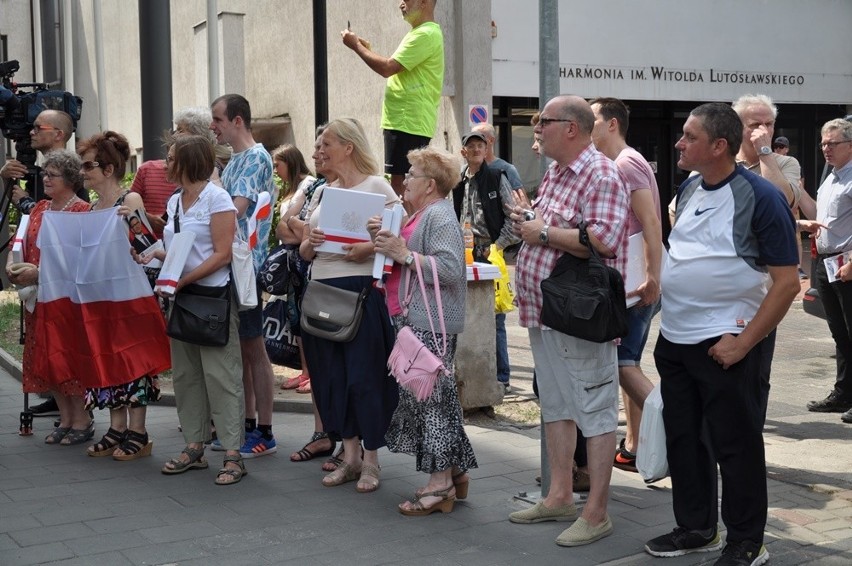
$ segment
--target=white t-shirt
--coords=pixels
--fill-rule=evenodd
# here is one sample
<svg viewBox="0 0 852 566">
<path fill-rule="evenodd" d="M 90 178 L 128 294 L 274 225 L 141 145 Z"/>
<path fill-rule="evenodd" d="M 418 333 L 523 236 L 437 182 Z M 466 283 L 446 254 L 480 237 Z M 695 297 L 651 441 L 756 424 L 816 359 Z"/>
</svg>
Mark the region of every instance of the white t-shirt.
<svg viewBox="0 0 852 566">
<path fill-rule="evenodd" d="M 175 193 L 169 200 L 167 204 L 167 211 L 169 218 L 164 229 L 164 243 L 167 251 L 170 246 L 175 233 L 175 227 L 174 216 L 177 211 L 180 232 L 193 232 L 196 236 L 182 273 L 186 274 L 196 268 L 213 254 L 214 250 L 210 225 L 211 215 L 222 212 L 231 211 L 236 215 L 236 209 L 230 196 L 223 188 L 217 186 L 212 183 L 208 183 L 200 194 L 198 199 L 184 212 L 180 203 L 181 192 Z M 210 286 L 221 286 L 226 284 L 229 280 L 230 265 L 226 265 L 215 272 L 194 282 L 201 285 Z"/>
</svg>

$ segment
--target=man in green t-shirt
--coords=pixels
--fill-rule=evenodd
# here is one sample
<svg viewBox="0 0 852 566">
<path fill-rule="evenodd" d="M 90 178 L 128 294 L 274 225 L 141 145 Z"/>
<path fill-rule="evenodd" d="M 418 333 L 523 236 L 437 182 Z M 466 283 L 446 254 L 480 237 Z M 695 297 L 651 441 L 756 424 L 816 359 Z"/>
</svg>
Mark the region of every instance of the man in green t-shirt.
<svg viewBox="0 0 852 566">
<path fill-rule="evenodd" d="M 396 193 L 401 196 L 403 192 L 402 180 L 409 167 L 407 151 L 428 145 L 435 131 L 444 73 L 444 55 L 442 30 L 434 20 L 435 0 L 403 0 L 400 5 L 403 18 L 412 26 L 390 59 L 371 51 L 369 42 L 346 29 L 341 32 L 343 43 L 358 54 L 371 69 L 387 79 L 382 109 L 381 125 L 384 135 L 385 157 L 385 172 L 391 174 L 391 183 Z"/>
</svg>

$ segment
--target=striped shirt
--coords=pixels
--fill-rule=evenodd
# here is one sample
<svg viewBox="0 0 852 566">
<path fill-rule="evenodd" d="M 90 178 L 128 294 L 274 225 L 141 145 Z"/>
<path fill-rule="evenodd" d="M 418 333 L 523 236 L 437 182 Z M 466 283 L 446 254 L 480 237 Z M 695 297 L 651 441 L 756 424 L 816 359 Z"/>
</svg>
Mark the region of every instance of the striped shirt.
<svg viewBox="0 0 852 566">
<path fill-rule="evenodd" d="M 544 177 L 538 191 L 538 196 L 533 203 L 536 213 L 547 225 L 559 228 L 577 228 L 581 220 L 585 219 L 589 231 L 607 248 L 615 254 L 615 258 L 604 260 L 607 264 L 617 269 L 625 276 L 627 248 L 627 221 L 629 209 L 629 195 L 621 180 L 615 164 L 590 144 L 574 161 L 564 167 L 552 162 Z M 524 327 L 539 327 L 542 304 L 540 282 L 549 276 L 563 251 L 548 246 L 523 244 L 519 252 L 516 267 L 516 302 L 519 308 L 520 325 Z"/>
</svg>

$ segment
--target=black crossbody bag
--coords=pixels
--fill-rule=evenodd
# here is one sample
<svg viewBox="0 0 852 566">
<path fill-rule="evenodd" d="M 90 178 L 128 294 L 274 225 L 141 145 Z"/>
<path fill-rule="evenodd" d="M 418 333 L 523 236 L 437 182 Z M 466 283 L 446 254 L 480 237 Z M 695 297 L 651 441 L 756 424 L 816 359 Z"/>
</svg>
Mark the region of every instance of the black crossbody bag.
<svg viewBox="0 0 852 566">
<path fill-rule="evenodd" d="M 188 284 L 175 294 L 166 330 L 168 336 L 177 340 L 202 346 L 219 347 L 227 345 L 229 340 L 231 298 L 230 282 L 223 286 L 207 286 L 196 284 Z M 173 220 L 174 228 L 176 235 L 180 230 L 177 205 L 176 204 Z"/>
<path fill-rule="evenodd" d="M 589 240 L 585 222 L 581 222 L 579 226 L 581 243 L 587 246 L 590 251 L 590 258 L 579 258 L 567 252 L 558 259 L 550 276 L 542 281 L 540 285 L 543 297 L 541 320 L 543 324 L 565 334 L 593 342 L 601 343 L 625 336 L 628 332 L 626 299 L 623 278 L 617 269 L 605 265 Z"/>
</svg>

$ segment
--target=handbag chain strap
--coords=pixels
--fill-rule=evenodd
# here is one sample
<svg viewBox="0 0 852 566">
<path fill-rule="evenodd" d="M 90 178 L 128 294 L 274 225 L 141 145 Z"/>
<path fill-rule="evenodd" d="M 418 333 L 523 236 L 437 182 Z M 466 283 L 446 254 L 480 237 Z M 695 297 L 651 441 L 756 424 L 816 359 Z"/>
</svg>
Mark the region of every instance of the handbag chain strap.
<svg viewBox="0 0 852 566">
<path fill-rule="evenodd" d="M 435 291 L 441 333 L 443 340 L 443 347 L 441 351 L 441 358 L 445 357 L 447 348 L 446 334 L 446 330 L 437 270 L 435 258 L 431 256 L 427 256 L 431 264 L 433 277 L 433 287 Z M 438 342 L 435 336 L 435 331 L 423 276 L 420 263 L 420 254 L 414 253 L 416 271 L 419 284 L 424 301 L 427 316 L 433 336 L 433 343 L 436 349 L 438 349 Z M 414 289 L 409 290 L 411 275 L 410 270 L 406 270 L 405 297 L 403 306 L 404 314 L 407 318 L 408 310 L 408 306 L 413 296 Z"/>
</svg>

